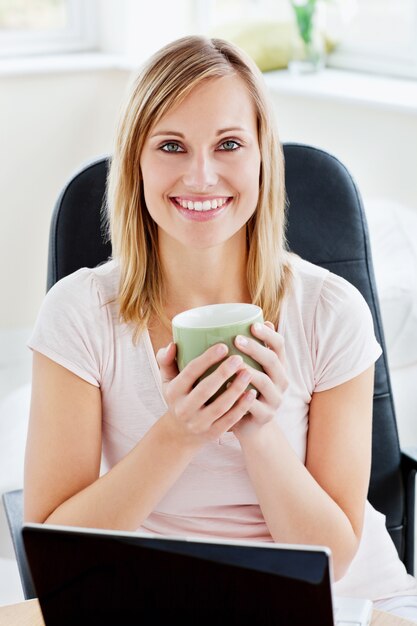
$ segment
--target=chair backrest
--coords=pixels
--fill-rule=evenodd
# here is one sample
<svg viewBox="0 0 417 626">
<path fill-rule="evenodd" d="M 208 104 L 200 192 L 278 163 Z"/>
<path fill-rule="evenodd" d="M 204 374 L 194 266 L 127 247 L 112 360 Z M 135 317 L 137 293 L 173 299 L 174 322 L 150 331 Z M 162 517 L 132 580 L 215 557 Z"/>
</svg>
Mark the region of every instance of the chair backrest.
<svg viewBox="0 0 417 626">
<path fill-rule="evenodd" d="M 348 280 L 360 290 L 369 305 L 373 316 L 377 338 L 384 351 L 376 365 L 373 411 L 373 446 L 371 479 L 368 497 L 373 506 L 386 516 L 387 527 L 402 559 L 405 555 L 405 495 L 401 470 L 401 456 L 377 293 L 375 282 L 366 220 L 359 191 L 346 167 L 336 158 L 325 151 L 308 145 L 287 143 L 284 147 L 288 204 L 288 227 L 287 236 L 290 249 L 309 261 L 326 268 Z M 56 202 L 51 223 L 49 247 L 47 289 L 68 274 L 84 266 L 93 267 L 107 260 L 111 255 L 111 247 L 102 231 L 102 209 L 105 199 L 106 180 L 109 163 L 109 157 L 103 157 L 89 163 L 72 176 Z"/>
</svg>

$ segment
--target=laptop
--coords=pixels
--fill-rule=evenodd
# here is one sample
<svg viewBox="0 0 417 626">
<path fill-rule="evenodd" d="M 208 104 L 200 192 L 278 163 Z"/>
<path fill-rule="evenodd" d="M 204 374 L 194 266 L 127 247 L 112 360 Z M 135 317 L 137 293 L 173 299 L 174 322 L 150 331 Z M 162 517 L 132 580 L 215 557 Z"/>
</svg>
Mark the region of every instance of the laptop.
<svg viewBox="0 0 417 626">
<path fill-rule="evenodd" d="M 186 626 L 367 626 L 371 621 L 372 603 L 367 600 L 332 597 L 330 561 L 330 551 L 324 547 L 156 535 L 26 523 L 21 531 L 29 567 L 46 626 L 93 625 L 106 626 L 161 626 L 174 623 Z"/>
</svg>

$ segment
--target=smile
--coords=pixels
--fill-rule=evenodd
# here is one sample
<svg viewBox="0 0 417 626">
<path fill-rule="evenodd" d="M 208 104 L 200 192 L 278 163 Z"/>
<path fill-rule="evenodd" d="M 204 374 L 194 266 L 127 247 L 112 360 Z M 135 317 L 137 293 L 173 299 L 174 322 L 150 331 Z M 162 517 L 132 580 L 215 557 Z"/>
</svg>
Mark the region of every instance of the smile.
<svg viewBox="0 0 417 626">
<path fill-rule="evenodd" d="M 198 201 L 193 201 L 179 197 L 172 197 L 171 200 L 175 202 L 178 206 L 191 211 L 208 211 L 220 208 L 226 204 L 232 197 L 223 197 L 215 198 L 210 200 Z"/>
</svg>

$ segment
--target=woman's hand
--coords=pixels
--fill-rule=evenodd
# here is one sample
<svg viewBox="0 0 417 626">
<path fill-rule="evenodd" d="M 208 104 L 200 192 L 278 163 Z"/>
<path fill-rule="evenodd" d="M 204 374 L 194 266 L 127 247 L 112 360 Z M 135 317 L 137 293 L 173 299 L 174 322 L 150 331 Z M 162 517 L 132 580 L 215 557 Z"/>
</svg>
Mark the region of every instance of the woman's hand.
<svg viewBox="0 0 417 626">
<path fill-rule="evenodd" d="M 218 439 L 222 434 L 236 425 L 249 410 L 255 399 L 255 391 L 245 392 L 255 370 L 243 363 L 242 357 L 235 355 L 225 359 L 229 348 L 224 344 L 216 344 L 194 359 L 179 373 L 175 358 L 176 352 L 176 343 L 170 343 L 167 348 L 159 350 L 156 356 L 161 373 L 163 394 L 169 410 L 168 417 L 175 436 L 187 443 L 201 444 Z M 238 373 L 226 391 L 207 406 L 205 404 L 232 375 Z M 212 366 L 221 361 L 223 361 L 213 372 L 202 380 L 194 387 L 195 382 Z"/>
<path fill-rule="evenodd" d="M 243 337 L 246 343 L 239 343 L 239 336 L 235 340 L 235 344 L 238 349 L 258 362 L 263 367 L 264 373 L 246 365 L 252 375 L 251 384 L 258 390 L 259 394 L 257 398 L 252 404 L 248 415 L 234 426 L 233 431 L 238 437 L 245 432 L 252 431 L 254 427 L 258 428 L 271 421 L 282 402 L 284 393 L 288 386 L 288 380 L 285 369 L 285 353 L 283 337 L 276 332 L 272 323 L 268 321 L 263 324 L 255 324 L 251 326 L 251 333 L 267 346 L 264 346 L 258 342 L 247 337 Z"/>
</svg>

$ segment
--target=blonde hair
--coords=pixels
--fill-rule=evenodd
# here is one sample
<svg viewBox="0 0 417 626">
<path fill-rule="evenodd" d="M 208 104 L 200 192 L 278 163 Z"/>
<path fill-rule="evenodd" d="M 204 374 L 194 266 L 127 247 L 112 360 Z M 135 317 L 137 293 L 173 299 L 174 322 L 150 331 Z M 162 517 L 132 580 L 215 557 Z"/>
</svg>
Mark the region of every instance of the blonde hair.
<svg viewBox="0 0 417 626">
<path fill-rule="evenodd" d="M 268 99 L 261 72 L 247 54 L 227 41 L 191 35 L 172 42 L 154 54 L 143 68 L 133 85 L 119 124 L 114 152 L 108 177 L 107 214 L 109 236 L 112 243 L 113 257 L 120 265 L 120 281 L 118 299 L 121 320 L 135 325 L 134 342 L 155 316 L 169 330 L 172 323 L 165 313 L 164 278 L 158 247 L 158 228 L 146 208 L 140 164 L 141 152 L 150 130 L 170 108 L 180 103 L 202 81 L 234 74 L 244 81 L 253 100 L 257 115 L 261 161 L 259 197 L 256 210 L 247 223 L 247 283 L 252 302 L 263 309 L 265 319 L 277 324 L 283 298 L 291 278 L 290 259 L 285 237 L 285 195 L 284 162 L 271 105 Z"/>
</svg>

